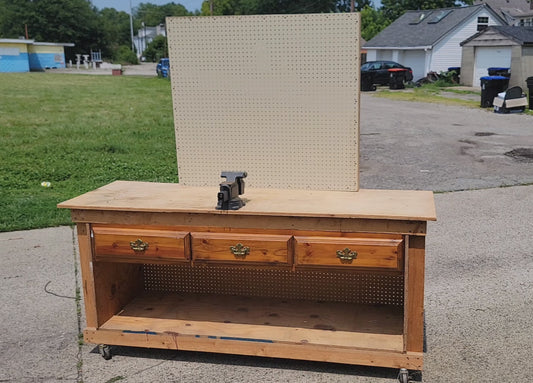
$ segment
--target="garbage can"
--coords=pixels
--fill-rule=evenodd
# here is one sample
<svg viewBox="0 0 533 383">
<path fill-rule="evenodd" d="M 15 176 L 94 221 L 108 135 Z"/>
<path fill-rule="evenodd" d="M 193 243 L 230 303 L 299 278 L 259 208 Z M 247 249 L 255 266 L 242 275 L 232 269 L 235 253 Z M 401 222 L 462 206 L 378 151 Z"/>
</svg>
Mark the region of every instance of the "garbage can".
<svg viewBox="0 0 533 383">
<path fill-rule="evenodd" d="M 374 91 L 377 89 L 374 85 L 374 76 L 372 72 L 361 72 L 361 85 L 360 87 L 361 91 Z"/>
<path fill-rule="evenodd" d="M 449 67 L 448 70 L 448 72 L 454 72 L 451 77 L 452 82 L 456 84 L 459 84 L 460 80 L 460 76 L 461 68 L 459 67 Z"/>
<path fill-rule="evenodd" d="M 509 79 L 508 77 L 500 76 L 485 76 L 480 78 L 481 86 L 481 107 L 492 107 L 494 98 L 501 92 L 505 91 L 508 87 Z"/>
<path fill-rule="evenodd" d="M 532 110 L 533 110 L 533 77 L 529 77 L 526 79 L 527 87 L 528 85 L 529 103 L 529 109 Z"/>
<path fill-rule="evenodd" d="M 501 67 L 492 67 L 488 68 L 488 75 L 491 76 L 500 76 L 509 77 L 511 76 L 510 69 L 511 68 Z"/>
<path fill-rule="evenodd" d="M 388 70 L 389 72 L 389 89 L 403 89 L 405 88 L 404 83 L 406 76 L 407 69 L 397 68 L 393 68 Z"/>
</svg>

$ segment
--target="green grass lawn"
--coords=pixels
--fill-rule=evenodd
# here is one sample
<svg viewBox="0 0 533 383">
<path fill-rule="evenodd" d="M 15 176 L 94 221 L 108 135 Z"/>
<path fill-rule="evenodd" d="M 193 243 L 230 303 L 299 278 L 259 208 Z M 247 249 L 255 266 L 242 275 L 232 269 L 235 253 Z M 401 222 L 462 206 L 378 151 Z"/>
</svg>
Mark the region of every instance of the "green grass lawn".
<svg viewBox="0 0 533 383">
<path fill-rule="evenodd" d="M 454 87 L 440 87 L 433 84 L 427 84 L 420 87 L 409 88 L 405 91 L 389 91 L 388 89 L 384 89 L 376 93 L 377 96 L 397 100 L 419 102 L 436 103 L 441 104 L 463 106 L 475 108 L 480 106 L 480 92 L 468 91 L 454 89 Z M 475 95 L 479 100 L 474 101 L 465 99 L 460 96 L 463 94 Z M 458 97 L 446 97 L 441 95 L 441 92 L 456 94 Z"/>
<path fill-rule="evenodd" d="M 0 232 L 70 224 L 70 211 L 55 208 L 57 203 L 117 180 L 128 180 L 166 182 L 178 182 L 170 82 L 164 79 L 120 76 L 97 76 L 43 73 L 2 73 L 0 77 L 0 165 Z M 42 187 L 41 182 L 51 182 L 51 187 Z"/>
</svg>

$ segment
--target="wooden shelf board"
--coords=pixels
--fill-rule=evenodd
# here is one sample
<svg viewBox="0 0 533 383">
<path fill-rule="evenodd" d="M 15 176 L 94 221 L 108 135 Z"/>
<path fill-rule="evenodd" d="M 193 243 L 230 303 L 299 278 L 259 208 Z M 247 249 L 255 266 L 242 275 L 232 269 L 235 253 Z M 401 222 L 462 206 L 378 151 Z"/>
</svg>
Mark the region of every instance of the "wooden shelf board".
<svg viewBox="0 0 533 383">
<path fill-rule="evenodd" d="M 327 346 L 383 350 L 398 352 L 403 351 L 403 307 L 378 305 L 374 306 L 343 303 L 290 300 L 270 298 L 255 298 L 235 296 L 191 294 L 146 293 L 130 302 L 119 314 L 114 316 L 101 326 L 100 330 L 109 330 L 127 333 L 168 334 L 177 334 L 181 337 L 187 337 L 267 343 L 310 344 Z"/>
</svg>

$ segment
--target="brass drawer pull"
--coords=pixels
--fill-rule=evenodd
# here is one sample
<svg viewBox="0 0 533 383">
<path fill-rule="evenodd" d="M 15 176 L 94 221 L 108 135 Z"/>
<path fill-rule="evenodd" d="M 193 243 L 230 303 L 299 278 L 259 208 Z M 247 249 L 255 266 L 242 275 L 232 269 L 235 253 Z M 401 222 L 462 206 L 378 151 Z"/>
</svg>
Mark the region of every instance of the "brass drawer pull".
<svg viewBox="0 0 533 383">
<path fill-rule="evenodd" d="M 232 246 L 231 245 L 230 250 L 233 255 L 237 258 L 245 258 L 250 252 L 250 248 L 245 246 L 240 243 L 236 244 L 238 245 Z"/>
<path fill-rule="evenodd" d="M 337 250 L 336 252 L 337 258 L 339 258 L 342 264 L 343 263 L 352 263 L 353 260 L 357 258 L 357 252 L 352 250 L 347 247 L 343 250 Z"/>
<path fill-rule="evenodd" d="M 136 241 L 130 242 L 130 246 L 133 251 L 138 252 L 143 252 L 148 249 L 149 245 L 148 243 L 141 240 L 142 239 L 137 239 Z"/>
</svg>

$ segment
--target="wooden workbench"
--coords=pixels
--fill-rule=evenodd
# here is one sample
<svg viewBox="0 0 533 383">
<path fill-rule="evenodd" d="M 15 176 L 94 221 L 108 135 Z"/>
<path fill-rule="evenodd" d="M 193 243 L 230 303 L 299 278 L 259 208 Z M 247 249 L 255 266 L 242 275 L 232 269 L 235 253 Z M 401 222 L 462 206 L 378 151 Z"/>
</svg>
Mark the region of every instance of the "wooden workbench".
<svg viewBox="0 0 533 383">
<path fill-rule="evenodd" d="M 69 208 L 77 225 L 87 324 L 84 335 L 88 343 L 242 354 L 413 369 L 423 369 L 423 323 L 424 267 L 426 223 L 436 218 L 432 192 L 418 191 L 362 190 L 358 192 L 250 189 L 243 195 L 247 205 L 237 211 L 215 210 L 217 188 L 184 187 L 177 184 L 168 184 L 118 181 L 60 204 L 60 208 Z"/>
</svg>

